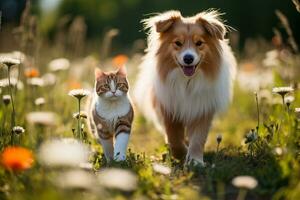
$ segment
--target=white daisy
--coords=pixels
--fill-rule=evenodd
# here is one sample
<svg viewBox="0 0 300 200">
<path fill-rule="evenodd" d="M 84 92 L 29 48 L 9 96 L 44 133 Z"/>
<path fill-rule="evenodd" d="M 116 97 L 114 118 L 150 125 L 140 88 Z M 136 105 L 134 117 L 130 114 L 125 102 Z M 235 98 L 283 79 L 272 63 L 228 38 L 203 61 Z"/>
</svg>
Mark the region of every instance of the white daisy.
<svg viewBox="0 0 300 200">
<path fill-rule="evenodd" d="M 232 181 L 232 183 L 235 187 L 247 189 L 253 189 L 257 186 L 258 182 L 257 181 L 254 177 L 250 176 L 239 176 L 235 177 Z"/>
<path fill-rule="evenodd" d="M 282 95 L 280 96 L 285 96 L 286 94 L 294 91 L 295 90 L 291 87 L 274 87 L 272 90 L 273 93 L 276 93 Z"/>
<path fill-rule="evenodd" d="M 12 133 L 19 134 L 26 132 L 25 131 L 25 129 L 23 127 L 19 126 L 14 126 L 12 130 L 14 132 Z"/>
<path fill-rule="evenodd" d="M 157 163 L 153 163 L 153 170 L 158 173 L 166 175 L 169 175 L 171 172 L 171 168 L 168 167 L 164 165 Z"/>
<path fill-rule="evenodd" d="M 88 90 L 84 89 L 74 89 L 72 90 L 68 93 L 69 95 L 74 97 L 78 99 L 79 100 L 86 96 L 90 94 L 90 92 Z"/>
<path fill-rule="evenodd" d="M 138 180 L 136 175 L 132 172 L 128 170 L 112 168 L 108 169 L 101 170 L 98 174 L 98 180 L 100 184 L 101 185 L 107 188 L 123 190 L 124 191 L 132 191 L 136 189 Z"/>
<path fill-rule="evenodd" d="M 42 164 L 53 167 L 63 167 L 61 166 L 70 167 L 79 167 L 80 163 L 84 163 L 88 162 L 88 157 L 89 153 L 88 149 L 84 144 L 79 141 L 72 138 L 66 138 L 62 139 L 55 139 L 44 142 L 41 146 L 39 150 L 38 157 L 39 160 Z"/>
<path fill-rule="evenodd" d="M 43 87 L 44 85 L 44 80 L 42 78 L 34 77 L 35 78 L 31 78 L 27 80 L 27 84 L 33 86 Z"/>
<path fill-rule="evenodd" d="M 26 115 L 26 117 L 27 121 L 32 124 L 35 124 L 47 126 L 55 126 L 57 123 L 57 117 L 55 113 L 51 112 L 31 112 Z"/>
<path fill-rule="evenodd" d="M 40 97 L 36 99 L 35 100 L 35 105 L 40 106 L 45 104 L 45 98 L 41 97 Z"/>
<path fill-rule="evenodd" d="M 5 56 L 1 56 L 0 59 L 0 64 L 2 65 L 6 65 L 7 67 L 11 67 L 11 66 L 20 64 L 20 60 L 18 59 L 13 58 L 11 57 Z"/>
<path fill-rule="evenodd" d="M 94 175 L 86 171 L 82 170 L 71 170 L 69 171 L 60 173 L 56 178 L 54 182 L 57 185 L 65 189 L 81 189 L 90 190 L 97 187 L 95 187 L 97 183 L 97 182 Z"/>
<path fill-rule="evenodd" d="M 54 72 L 59 71 L 65 70 L 69 69 L 70 65 L 70 61 L 68 59 L 64 58 L 57 58 L 59 59 L 55 59 L 51 61 L 48 65 L 49 70 Z"/>
</svg>

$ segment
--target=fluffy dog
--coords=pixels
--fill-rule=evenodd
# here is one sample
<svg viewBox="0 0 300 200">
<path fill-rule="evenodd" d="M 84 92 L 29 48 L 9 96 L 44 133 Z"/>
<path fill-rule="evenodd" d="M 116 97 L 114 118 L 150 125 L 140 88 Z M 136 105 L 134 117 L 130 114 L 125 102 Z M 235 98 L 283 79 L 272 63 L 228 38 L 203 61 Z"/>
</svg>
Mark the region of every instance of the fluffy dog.
<svg viewBox="0 0 300 200">
<path fill-rule="evenodd" d="M 149 30 L 148 35 L 148 47 L 142 63 L 140 67 L 140 73 L 136 85 L 135 92 L 136 102 L 140 109 L 146 117 L 151 119 L 155 124 L 158 129 L 166 133 L 166 137 L 172 153 L 174 157 L 181 160 L 185 159 L 186 163 L 196 162 L 204 165 L 203 158 L 204 147 L 211 124 L 215 114 L 226 109 L 230 102 L 232 97 L 232 89 L 236 66 L 236 61 L 227 41 L 224 39 L 226 32 L 226 28 L 219 18 L 219 13 L 215 11 L 202 12 L 192 17 L 183 17 L 179 11 L 169 11 L 144 20 L 145 28 Z M 188 144 L 185 142 L 187 137 Z"/>
</svg>

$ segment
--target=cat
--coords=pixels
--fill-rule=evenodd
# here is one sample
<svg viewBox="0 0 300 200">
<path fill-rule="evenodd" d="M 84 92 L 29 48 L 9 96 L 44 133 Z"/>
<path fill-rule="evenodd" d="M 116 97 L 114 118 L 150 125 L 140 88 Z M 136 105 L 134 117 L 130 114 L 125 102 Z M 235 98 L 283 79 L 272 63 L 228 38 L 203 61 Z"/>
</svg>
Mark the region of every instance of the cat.
<svg viewBox="0 0 300 200">
<path fill-rule="evenodd" d="M 122 161 L 126 160 L 126 153 L 131 131 L 131 127 L 134 116 L 134 110 L 128 93 L 129 87 L 127 76 L 126 67 L 122 66 L 116 72 L 104 72 L 97 68 L 95 70 L 95 88 L 89 104 L 89 123 L 91 131 L 100 144 L 102 145 L 105 157 L 108 162 L 114 161 Z"/>
</svg>

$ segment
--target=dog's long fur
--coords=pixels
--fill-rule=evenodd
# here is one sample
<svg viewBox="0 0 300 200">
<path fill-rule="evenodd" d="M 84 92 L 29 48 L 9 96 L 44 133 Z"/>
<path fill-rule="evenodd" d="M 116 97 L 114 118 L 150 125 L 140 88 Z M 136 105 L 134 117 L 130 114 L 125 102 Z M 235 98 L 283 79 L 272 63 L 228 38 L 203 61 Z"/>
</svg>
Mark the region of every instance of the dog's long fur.
<svg viewBox="0 0 300 200">
<path fill-rule="evenodd" d="M 224 38 L 226 31 L 225 25 L 220 21 L 218 12 L 214 11 L 203 12 L 191 17 L 186 18 L 182 17 L 180 12 L 176 11 L 169 11 L 144 20 L 146 29 L 149 29 L 148 36 L 148 47 L 142 63 L 140 67 L 140 74 L 135 89 L 135 99 L 137 104 L 142 112 L 147 118 L 151 119 L 159 130 L 166 133 L 167 137 L 173 156 L 180 159 L 186 157 L 186 161 L 192 160 L 203 163 L 203 155 L 204 145 L 210 128 L 211 122 L 215 114 L 225 110 L 231 101 L 233 82 L 235 76 L 236 66 L 236 61 L 230 48 L 227 42 Z M 174 38 L 184 38 L 183 41 L 189 40 L 193 41 L 200 37 L 204 44 L 200 43 L 200 47 L 193 47 L 197 53 L 200 61 L 195 67 L 195 72 L 190 76 L 185 76 L 183 72 L 184 69 L 178 61 L 180 48 L 174 44 Z M 186 149 L 184 141 L 185 137 L 185 129 L 189 142 L 186 156 Z M 179 36 L 183 30 L 186 36 Z M 187 43 L 188 46 L 196 46 L 193 44 Z"/>
</svg>

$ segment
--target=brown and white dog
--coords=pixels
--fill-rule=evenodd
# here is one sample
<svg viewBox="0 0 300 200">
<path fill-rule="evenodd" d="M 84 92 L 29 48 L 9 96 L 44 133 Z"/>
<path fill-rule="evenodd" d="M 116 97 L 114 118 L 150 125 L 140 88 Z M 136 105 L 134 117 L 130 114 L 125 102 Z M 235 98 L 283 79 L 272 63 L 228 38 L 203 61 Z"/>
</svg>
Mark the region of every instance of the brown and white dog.
<svg viewBox="0 0 300 200">
<path fill-rule="evenodd" d="M 191 17 L 182 17 L 180 11 L 169 11 L 144 20 L 146 29 L 149 29 L 148 42 L 148 47 L 143 61 L 140 67 L 141 72 L 137 81 L 135 91 L 136 103 L 145 116 L 153 121 L 158 129 L 166 133 L 167 141 L 169 145 L 173 156 L 178 159 L 186 159 L 186 163 L 195 162 L 203 164 L 203 157 L 204 147 L 213 118 L 215 114 L 226 109 L 230 102 L 232 97 L 232 89 L 236 68 L 236 61 L 232 52 L 227 42 L 224 38 L 226 31 L 225 25 L 220 21 L 218 12 L 214 11 L 203 12 Z M 185 139 L 188 138 L 188 146 L 186 146 Z"/>
</svg>

